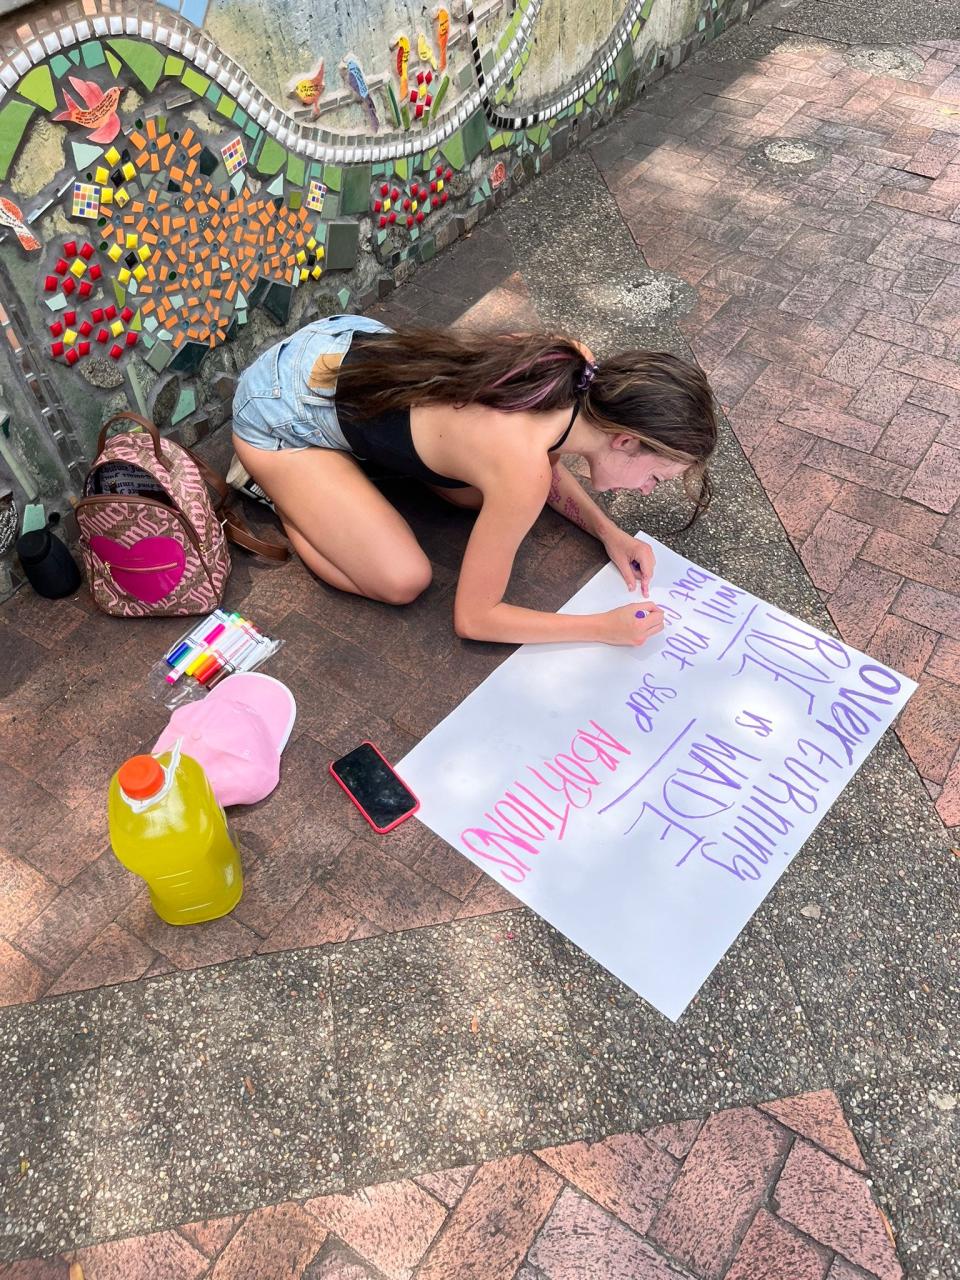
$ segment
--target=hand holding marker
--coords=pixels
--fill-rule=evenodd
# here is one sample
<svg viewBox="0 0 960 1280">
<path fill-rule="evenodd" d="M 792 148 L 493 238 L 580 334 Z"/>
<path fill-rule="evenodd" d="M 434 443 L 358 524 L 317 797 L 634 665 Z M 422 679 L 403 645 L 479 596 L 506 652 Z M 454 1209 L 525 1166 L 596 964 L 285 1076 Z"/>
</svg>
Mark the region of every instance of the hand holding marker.
<svg viewBox="0 0 960 1280">
<path fill-rule="evenodd" d="M 211 686 L 230 672 L 252 670 L 274 651 L 275 643 L 239 614 L 217 610 L 178 642 L 165 657 L 165 662 L 170 669 L 165 678 L 167 684 L 173 685 L 184 675 L 193 677 L 200 685 Z"/>
</svg>

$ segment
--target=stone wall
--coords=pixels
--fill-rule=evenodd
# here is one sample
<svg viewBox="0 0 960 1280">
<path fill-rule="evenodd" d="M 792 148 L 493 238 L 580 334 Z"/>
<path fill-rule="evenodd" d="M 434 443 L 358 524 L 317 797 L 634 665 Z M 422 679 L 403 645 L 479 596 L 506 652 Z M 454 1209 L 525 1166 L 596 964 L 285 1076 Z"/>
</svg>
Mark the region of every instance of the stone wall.
<svg viewBox="0 0 960 1280">
<path fill-rule="evenodd" d="M 648 83 L 754 7 L 755 0 L 475 0 L 475 7 L 423 10 L 408 0 L 371 0 L 361 19 L 337 14 L 342 7 L 287 0 L 267 6 L 224 0 L 72 0 L 64 6 L 23 6 L 0 24 L 0 323 L 0 376 L 9 424 L 0 428 L 0 479 L 12 481 L 18 503 L 38 495 L 64 509 L 79 489 L 101 422 L 128 404 L 190 443 L 227 419 L 233 380 L 257 348 L 319 315 L 368 307 L 629 102 Z"/>
</svg>

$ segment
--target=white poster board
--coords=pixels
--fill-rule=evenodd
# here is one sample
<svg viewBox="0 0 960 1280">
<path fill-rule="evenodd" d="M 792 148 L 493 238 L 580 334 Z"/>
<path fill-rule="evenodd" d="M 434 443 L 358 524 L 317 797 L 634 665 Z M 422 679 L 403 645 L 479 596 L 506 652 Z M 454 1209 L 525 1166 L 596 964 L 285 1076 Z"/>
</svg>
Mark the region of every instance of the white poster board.
<svg viewBox="0 0 960 1280">
<path fill-rule="evenodd" d="M 651 596 L 668 617 L 664 633 L 637 650 L 596 644 L 525 645 L 514 653 L 398 764 L 398 771 L 421 799 L 420 819 L 662 1012 L 676 1020 L 915 689 L 914 682 L 651 541 L 658 560 Z M 608 564 L 560 612 L 603 612 L 631 599 L 617 571 Z"/>
</svg>

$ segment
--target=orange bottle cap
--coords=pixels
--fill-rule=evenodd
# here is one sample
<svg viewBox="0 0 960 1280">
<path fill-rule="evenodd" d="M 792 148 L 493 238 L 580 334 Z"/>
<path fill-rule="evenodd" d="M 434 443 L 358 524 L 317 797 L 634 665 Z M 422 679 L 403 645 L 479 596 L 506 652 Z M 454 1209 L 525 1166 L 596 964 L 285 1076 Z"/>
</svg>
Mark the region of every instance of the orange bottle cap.
<svg viewBox="0 0 960 1280">
<path fill-rule="evenodd" d="M 146 799 L 156 794 L 163 787 L 165 775 L 159 761 L 150 755 L 142 754 L 129 758 L 120 768 L 117 775 L 119 785 L 127 797 L 136 800 Z"/>
</svg>

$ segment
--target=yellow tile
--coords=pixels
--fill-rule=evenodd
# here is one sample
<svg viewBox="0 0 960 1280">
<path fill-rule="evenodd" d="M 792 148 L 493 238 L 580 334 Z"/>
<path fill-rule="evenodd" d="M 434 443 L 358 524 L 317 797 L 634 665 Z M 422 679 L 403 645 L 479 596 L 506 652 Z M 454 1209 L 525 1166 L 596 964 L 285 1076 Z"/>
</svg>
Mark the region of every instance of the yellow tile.
<svg viewBox="0 0 960 1280">
<path fill-rule="evenodd" d="M 305 250 L 299 250 L 296 255 L 296 260 L 298 264 L 303 265 L 306 261 L 307 256 Z"/>
<path fill-rule="evenodd" d="M 317 280 L 321 278 L 322 274 L 322 270 L 319 265 L 315 265 L 312 269 L 310 273 L 313 279 Z"/>
<path fill-rule="evenodd" d="M 100 202 L 101 206 L 113 204 L 114 194 L 112 188 L 106 186 L 101 188 L 100 197 Z"/>
<path fill-rule="evenodd" d="M 77 332 L 71 329 L 67 329 L 63 335 L 63 342 L 68 346 L 73 344 L 77 337 Z"/>
<path fill-rule="evenodd" d="M 134 233 L 127 233 L 125 239 L 125 249 L 136 249 L 138 242 L 138 236 Z"/>
<path fill-rule="evenodd" d="M 315 238 L 311 236 L 307 243 L 307 249 L 312 250 L 316 248 L 316 242 Z"/>
<path fill-rule="evenodd" d="M 325 250 L 324 246 L 318 246 L 316 252 L 316 256 L 318 260 L 322 260 L 325 255 Z"/>
<path fill-rule="evenodd" d="M 138 256 L 142 262 L 148 261 L 152 255 L 151 249 L 146 244 L 138 249 Z"/>
<path fill-rule="evenodd" d="M 108 169 L 102 166 L 96 168 L 94 175 L 95 181 L 100 185 L 104 184 L 109 180 L 110 174 Z"/>
<path fill-rule="evenodd" d="M 121 257 L 123 252 L 122 248 L 118 243 L 110 246 L 107 252 L 108 256 L 113 262 L 117 262 Z"/>
<path fill-rule="evenodd" d="M 141 264 L 133 268 L 133 277 L 139 282 L 145 278 L 147 274 L 146 268 Z"/>
<path fill-rule="evenodd" d="M 118 337 L 123 333 L 124 325 L 121 320 L 116 320 L 110 327 L 110 332 L 114 337 Z"/>
<path fill-rule="evenodd" d="M 390 199 L 383 200 L 383 212 L 389 212 L 392 206 L 392 203 Z"/>
<path fill-rule="evenodd" d="M 438 192 L 443 190 L 444 186 L 444 183 L 442 179 L 437 179 L 437 188 Z"/>
<path fill-rule="evenodd" d="M 125 206 L 129 201 L 130 198 L 125 188 L 120 187 L 115 194 L 115 202 L 121 207 Z"/>
<path fill-rule="evenodd" d="M 411 207 L 414 214 L 418 209 L 419 205 L 417 201 L 413 201 Z"/>
<path fill-rule="evenodd" d="M 127 162 L 122 167 L 121 171 L 125 180 L 132 180 L 136 174 L 136 169 L 133 163 Z"/>
<path fill-rule="evenodd" d="M 115 146 L 112 146 L 105 154 L 105 158 L 108 164 L 112 166 L 116 165 L 120 159 L 120 153 Z"/>
<path fill-rule="evenodd" d="M 72 264 L 70 269 L 72 274 L 78 278 L 80 278 L 85 272 L 87 268 L 87 264 L 85 260 L 81 258 L 77 258 Z"/>
<path fill-rule="evenodd" d="M 126 268 L 122 268 L 118 274 L 118 281 L 122 284 L 127 284 L 131 278 L 131 272 Z"/>
</svg>

